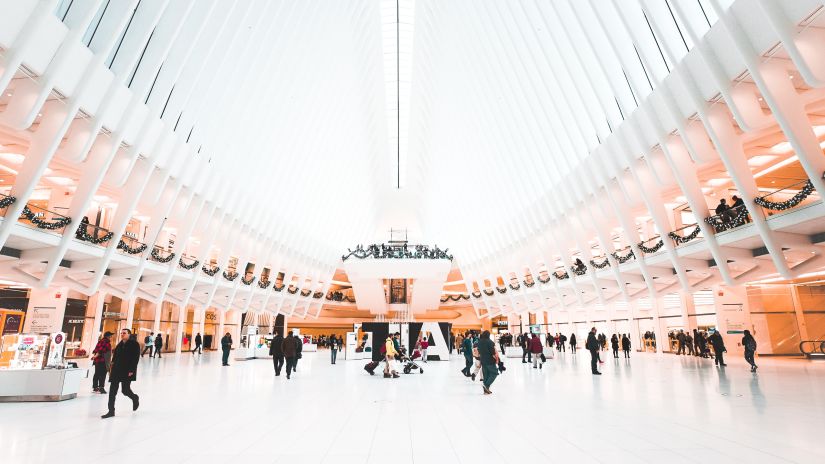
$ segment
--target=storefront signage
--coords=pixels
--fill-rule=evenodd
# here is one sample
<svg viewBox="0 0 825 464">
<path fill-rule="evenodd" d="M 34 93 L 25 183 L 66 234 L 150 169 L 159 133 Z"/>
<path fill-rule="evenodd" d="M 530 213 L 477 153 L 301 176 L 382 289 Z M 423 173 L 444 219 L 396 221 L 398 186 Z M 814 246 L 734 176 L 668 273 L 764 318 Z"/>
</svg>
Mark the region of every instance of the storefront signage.
<svg viewBox="0 0 825 464">
<path fill-rule="evenodd" d="M 57 307 L 53 306 L 47 307 L 35 306 L 27 319 L 29 325 L 25 332 L 38 333 L 53 333 L 60 329 L 63 321 L 57 319 L 62 319 L 62 314 L 58 315 Z"/>
<path fill-rule="evenodd" d="M 215 314 L 213 313 L 206 313 L 205 318 L 205 320 L 209 321 L 213 321 L 217 320 L 217 318 Z"/>
<path fill-rule="evenodd" d="M 116 318 L 120 319 L 124 317 L 123 316 L 122 313 L 118 312 L 104 312 L 103 315 L 104 318 Z"/>
<path fill-rule="evenodd" d="M 3 327 L 3 334 L 15 334 L 20 332 L 22 316 L 18 314 L 6 314 Z"/>
</svg>

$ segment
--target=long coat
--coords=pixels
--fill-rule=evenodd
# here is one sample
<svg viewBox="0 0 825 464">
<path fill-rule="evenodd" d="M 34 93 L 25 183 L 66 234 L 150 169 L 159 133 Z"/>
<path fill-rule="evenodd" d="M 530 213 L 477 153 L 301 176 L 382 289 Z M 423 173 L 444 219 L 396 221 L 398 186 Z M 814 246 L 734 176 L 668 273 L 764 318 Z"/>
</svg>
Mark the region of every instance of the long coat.
<svg viewBox="0 0 825 464">
<path fill-rule="evenodd" d="M 122 341 L 118 343 L 113 352 L 110 378 L 110 382 L 123 381 L 136 381 L 137 366 L 140 358 L 140 346 L 137 341 L 130 338 L 126 342 Z M 131 377 L 128 373 L 132 373 Z"/>
</svg>

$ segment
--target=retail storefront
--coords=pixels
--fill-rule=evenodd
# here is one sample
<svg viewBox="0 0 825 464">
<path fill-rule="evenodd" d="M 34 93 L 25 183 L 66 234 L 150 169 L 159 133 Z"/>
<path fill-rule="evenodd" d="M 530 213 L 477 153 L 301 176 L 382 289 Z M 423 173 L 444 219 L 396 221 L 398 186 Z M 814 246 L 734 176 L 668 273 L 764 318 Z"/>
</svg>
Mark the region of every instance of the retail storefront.
<svg viewBox="0 0 825 464">
<path fill-rule="evenodd" d="M 8 287 L 0 289 L 0 334 L 4 335 L 20 333 L 23 329 L 29 300 L 29 289 L 23 288 Z"/>
</svg>

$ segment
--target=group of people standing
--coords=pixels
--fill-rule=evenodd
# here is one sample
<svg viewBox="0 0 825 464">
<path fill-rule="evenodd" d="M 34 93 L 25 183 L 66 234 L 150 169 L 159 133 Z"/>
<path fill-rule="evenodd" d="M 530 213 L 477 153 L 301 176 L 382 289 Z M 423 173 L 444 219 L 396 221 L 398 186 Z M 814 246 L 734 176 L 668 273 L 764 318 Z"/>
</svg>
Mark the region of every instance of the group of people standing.
<svg viewBox="0 0 825 464">
<path fill-rule="evenodd" d="M 288 332 L 285 338 L 276 330 L 271 341 L 269 353 L 273 360 L 273 364 L 276 376 L 280 376 L 284 365 L 286 365 L 286 375 L 287 379 L 291 379 L 291 374 L 297 371 L 298 360 L 302 358 L 303 340 L 293 335 L 292 331 Z"/>
<path fill-rule="evenodd" d="M 470 378 L 474 381 L 479 373 L 483 389 L 483 393 L 486 395 L 492 394 L 491 386 L 499 374 L 504 371 L 504 367 L 502 363 L 493 340 L 489 331 L 485 330 L 479 334 L 475 332 L 466 332 L 461 337 L 462 344 L 460 350 L 465 359 L 465 366 L 461 371 L 464 376 Z M 475 370 L 471 372 L 472 368 L 475 360 Z M 541 347 L 541 342 L 539 341 L 539 347 Z"/>
<path fill-rule="evenodd" d="M 145 355 L 148 350 L 150 359 L 156 355 L 159 358 L 161 358 L 162 349 L 164 345 L 163 338 L 161 333 L 155 334 L 154 332 L 150 332 L 150 334 L 144 337 L 144 348 L 140 355 L 141 357 Z"/>
</svg>

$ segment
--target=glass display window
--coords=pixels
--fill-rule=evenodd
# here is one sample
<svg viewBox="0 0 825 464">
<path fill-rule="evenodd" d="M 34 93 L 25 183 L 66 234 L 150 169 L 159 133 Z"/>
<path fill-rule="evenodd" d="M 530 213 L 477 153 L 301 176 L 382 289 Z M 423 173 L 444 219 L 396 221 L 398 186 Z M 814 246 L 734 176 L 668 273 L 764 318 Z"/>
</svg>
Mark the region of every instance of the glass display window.
<svg viewBox="0 0 825 464">
<path fill-rule="evenodd" d="M 51 339 L 50 335 L 28 334 L 10 334 L 2 336 L 2 343 L 0 346 L 0 369 L 43 369 L 46 365 L 49 347 Z"/>
</svg>

